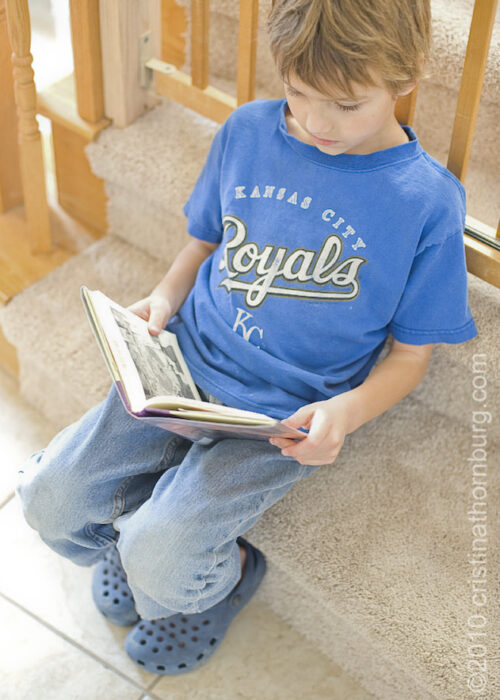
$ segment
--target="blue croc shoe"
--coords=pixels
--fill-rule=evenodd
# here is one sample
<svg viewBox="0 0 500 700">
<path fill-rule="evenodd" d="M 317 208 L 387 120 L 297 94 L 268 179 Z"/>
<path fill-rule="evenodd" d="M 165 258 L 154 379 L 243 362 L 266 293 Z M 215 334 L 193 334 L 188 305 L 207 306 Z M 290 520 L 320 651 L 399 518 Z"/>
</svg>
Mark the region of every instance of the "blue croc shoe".
<svg viewBox="0 0 500 700">
<path fill-rule="evenodd" d="M 92 595 L 95 603 L 100 612 L 112 623 L 119 626 L 130 626 L 136 623 L 140 618 L 136 611 L 132 592 L 127 582 L 126 574 L 123 568 L 117 548 L 113 545 L 105 554 L 103 559 L 97 565 L 93 573 L 92 588 Z"/>
<path fill-rule="evenodd" d="M 238 538 L 238 543 L 245 547 L 247 555 L 243 577 L 233 590 L 222 601 L 202 613 L 188 614 L 179 613 L 164 619 L 152 620 L 143 620 L 130 631 L 126 638 L 125 649 L 134 662 L 146 670 L 156 674 L 167 675 L 186 673 L 195 669 L 206 663 L 220 645 L 230 624 L 235 616 L 253 596 L 260 584 L 266 570 L 266 563 L 263 554 L 242 538 Z"/>
</svg>

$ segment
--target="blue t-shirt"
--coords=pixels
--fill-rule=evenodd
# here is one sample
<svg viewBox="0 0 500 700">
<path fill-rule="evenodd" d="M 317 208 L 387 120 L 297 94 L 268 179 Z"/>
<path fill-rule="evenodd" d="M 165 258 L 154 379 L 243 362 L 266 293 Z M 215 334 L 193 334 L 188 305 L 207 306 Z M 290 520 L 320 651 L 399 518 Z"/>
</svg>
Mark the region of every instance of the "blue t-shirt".
<svg viewBox="0 0 500 700">
<path fill-rule="evenodd" d="M 477 332 L 467 302 L 467 282 L 463 238 L 465 206 L 464 188 L 451 173 L 423 151 L 412 129 L 405 127 L 409 142 L 367 155 L 330 155 L 289 135 L 285 118 L 286 100 L 257 100 L 236 109 L 216 134 L 204 168 L 184 209 L 190 235 L 220 245 L 200 268 L 195 285 L 177 315 L 170 322 L 168 328 L 175 332 L 196 383 L 229 405 L 265 413 L 283 419 L 304 404 L 329 398 L 359 385 L 368 375 L 389 335 L 408 344 L 457 343 L 473 338 Z"/>
</svg>

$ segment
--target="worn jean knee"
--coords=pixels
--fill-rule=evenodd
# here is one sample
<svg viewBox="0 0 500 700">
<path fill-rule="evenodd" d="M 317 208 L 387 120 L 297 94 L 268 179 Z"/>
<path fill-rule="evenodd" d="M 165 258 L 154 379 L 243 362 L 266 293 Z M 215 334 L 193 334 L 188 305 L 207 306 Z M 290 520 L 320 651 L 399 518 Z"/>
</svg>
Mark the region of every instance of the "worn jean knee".
<svg viewBox="0 0 500 700">
<path fill-rule="evenodd" d="M 18 479 L 16 487 L 16 493 L 21 502 L 25 518 L 28 524 L 42 535 L 57 536 L 67 529 L 63 524 L 72 511 L 71 507 L 67 508 L 72 495 L 71 488 L 67 494 L 63 486 L 58 468 L 49 459 L 45 458 L 45 449 L 33 454 L 18 472 Z"/>
<path fill-rule="evenodd" d="M 235 541 L 207 547 L 200 535 L 199 523 L 194 513 L 166 513 L 160 525 L 149 521 L 146 506 L 131 514 L 120 517 L 114 524 L 119 530 L 118 550 L 135 599 L 138 612 L 144 618 L 164 617 L 178 612 L 194 614 L 209 609 L 227 595 L 238 582 L 241 572 L 239 548 Z"/>
<path fill-rule="evenodd" d="M 45 449 L 32 456 L 20 471 L 17 492 L 22 503 L 26 520 L 52 549 L 78 564 L 89 565 L 99 560 L 103 549 L 116 541 L 117 535 L 112 522 L 124 512 L 135 510 L 149 496 L 158 477 L 173 464 L 181 461 L 191 443 L 163 430 L 146 425 L 129 416 L 124 409 L 116 390 L 112 388 L 105 400 L 95 406 L 80 419 L 60 432 Z"/>
<path fill-rule="evenodd" d="M 39 530 L 40 524 L 46 519 L 40 515 L 49 510 L 50 500 L 49 493 L 46 498 L 43 494 L 44 489 L 40 487 L 38 477 L 38 467 L 45 451 L 41 450 L 31 456 L 18 472 L 18 477 L 15 490 L 16 495 L 21 503 L 25 519 L 30 526 L 35 530 Z"/>
<path fill-rule="evenodd" d="M 139 614 L 146 619 L 166 617 L 176 612 L 197 613 L 209 609 L 230 593 L 242 575 L 237 537 L 249 530 L 268 508 L 283 496 L 296 483 L 317 468 L 300 466 L 294 459 L 282 457 L 278 450 L 263 442 L 236 440 L 221 440 L 209 446 L 194 445 L 179 466 L 165 473 L 157 483 L 150 499 L 134 512 L 120 517 L 114 523 L 119 532 L 118 547 Z"/>
<path fill-rule="evenodd" d="M 78 469 L 69 469 L 64 473 L 56 460 L 52 460 L 45 450 L 41 450 L 30 458 L 19 472 L 16 493 L 21 503 L 24 517 L 29 526 L 37 531 L 40 537 L 51 549 L 80 565 L 92 565 L 103 555 L 100 550 L 115 541 L 117 535 L 111 524 L 92 525 L 88 520 L 85 503 L 86 497 L 79 485 Z"/>
</svg>

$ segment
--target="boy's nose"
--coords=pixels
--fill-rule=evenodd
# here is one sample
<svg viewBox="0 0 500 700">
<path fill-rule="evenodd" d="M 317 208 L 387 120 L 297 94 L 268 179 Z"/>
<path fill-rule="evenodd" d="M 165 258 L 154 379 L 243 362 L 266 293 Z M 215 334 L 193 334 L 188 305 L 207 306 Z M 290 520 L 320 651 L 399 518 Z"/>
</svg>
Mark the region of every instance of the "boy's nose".
<svg viewBox="0 0 500 700">
<path fill-rule="evenodd" d="M 332 126 L 331 119 L 324 114 L 318 111 L 309 111 L 306 118 L 306 122 L 305 126 L 308 132 L 319 138 L 327 138 L 332 132 Z"/>
</svg>

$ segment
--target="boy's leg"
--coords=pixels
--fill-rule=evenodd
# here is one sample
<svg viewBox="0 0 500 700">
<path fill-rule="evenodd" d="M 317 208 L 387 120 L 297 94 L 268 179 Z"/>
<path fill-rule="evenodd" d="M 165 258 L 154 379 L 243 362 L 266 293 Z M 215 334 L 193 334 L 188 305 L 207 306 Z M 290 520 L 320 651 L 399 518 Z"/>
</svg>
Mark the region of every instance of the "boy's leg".
<svg viewBox="0 0 500 700">
<path fill-rule="evenodd" d="M 296 483 L 319 468 L 303 466 L 290 457 L 283 457 L 279 450 L 265 441 L 222 439 L 207 446 L 194 444 L 179 465 L 171 468 L 158 479 L 150 498 L 135 511 L 119 517 L 114 524 L 120 532 L 118 547 L 139 614 L 146 619 L 167 617 L 176 613 L 197 613 L 211 608 L 228 595 L 240 580 L 241 563 L 237 537 L 249 530 L 267 509 L 282 497 Z"/>
<path fill-rule="evenodd" d="M 113 520 L 123 513 L 136 508 L 149 497 L 156 481 L 164 470 L 180 462 L 193 443 L 162 429 L 146 425 L 127 414 L 113 386 L 106 399 L 86 413 L 80 420 L 61 431 L 45 449 L 33 455 L 21 469 L 16 490 L 22 502 L 26 519 L 52 549 L 78 564 L 87 565 L 93 564 L 101 558 L 103 549 L 116 541 L 118 534 L 113 527 Z"/>
</svg>

